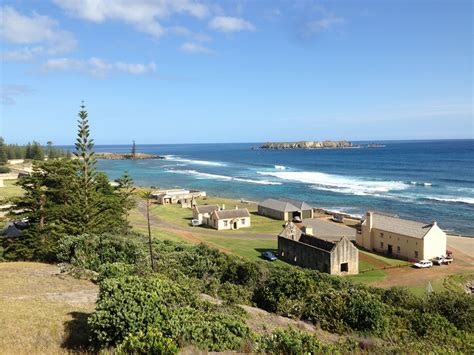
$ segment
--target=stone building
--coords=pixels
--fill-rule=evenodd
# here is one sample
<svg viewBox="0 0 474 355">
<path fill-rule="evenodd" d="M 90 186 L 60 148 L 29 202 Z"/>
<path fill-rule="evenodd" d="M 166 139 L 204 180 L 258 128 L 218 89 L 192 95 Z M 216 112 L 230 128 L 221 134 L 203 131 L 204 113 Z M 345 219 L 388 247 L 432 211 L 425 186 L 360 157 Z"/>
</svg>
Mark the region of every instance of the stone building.
<svg viewBox="0 0 474 355">
<path fill-rule="evenodd" d="M 344 236 L 337 241 L 330 241 L 308 234 L 312 232 L 310 228 L 303 230 L 290 222 L 286 226 L 278 237 L 278 252 L 281 259 L 285 261 L 302 267 L 314 269 L 331 274 L 335 275 L 358 274 L 358 250 L 350 240 Z"/>
<path fill-rule="evenodd" d="M 306 203 L 306 202 L 294 200 L 279 198 L 281 199 L 268 199 L 258 204 L 258 214 L 269 217 L 275 219 L 287 221 L 292 221 L 295 217 L 299 217 L 301 220 L 305 218 L 313 218 L 313 207 Z"/>
<path fill-rule="evenodd" d="M 386 254 L 392 256 L 410 260 L 416 260 L 429 259 L 446 254 L 447 235 L 439 227 L 435 221 L 428 223 L 424 223 L 403 219 L 397 217 L 368 211 L 361 227 L 361 231 L 357 234 L 356 239 L 358 245 L 368 250 Z"/>
</svg>

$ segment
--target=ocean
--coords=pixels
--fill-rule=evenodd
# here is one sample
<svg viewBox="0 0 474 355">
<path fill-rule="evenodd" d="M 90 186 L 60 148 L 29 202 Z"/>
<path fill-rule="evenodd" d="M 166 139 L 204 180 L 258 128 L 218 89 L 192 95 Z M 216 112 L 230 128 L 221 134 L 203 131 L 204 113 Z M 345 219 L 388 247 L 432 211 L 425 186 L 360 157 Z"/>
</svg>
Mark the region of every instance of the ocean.
<svg viewBox="0 0 474 355">
<path fill-rule="evenodd" d="M 444 230 L 474 237 L 474 140 L 434 140 L 430 141 L 393 141 L 379 142 L 386 147 L 362 149 L 292 150 L 261 150 L 258 143 L 220 144 L 137 145 L 137 152 L 157 154 L 167 157 L 163 160 L 98 160 L 98 167 L 112 179 L 119 177 L 126 169 L 138 186 L 175 187 L 202 189 L 213 195 L 257 201 L 267 198 L 285 197 L 307 201 L 316 207 L 362 216 L 367 209 L 394 214 L 406 218 L 427 222 L 435 220 Z M 130 152 L 131 145 L 96 146 L 96 151 L 109 152 Z M 353 142 L 362 145 L 368 142 Z"/>
</svg>

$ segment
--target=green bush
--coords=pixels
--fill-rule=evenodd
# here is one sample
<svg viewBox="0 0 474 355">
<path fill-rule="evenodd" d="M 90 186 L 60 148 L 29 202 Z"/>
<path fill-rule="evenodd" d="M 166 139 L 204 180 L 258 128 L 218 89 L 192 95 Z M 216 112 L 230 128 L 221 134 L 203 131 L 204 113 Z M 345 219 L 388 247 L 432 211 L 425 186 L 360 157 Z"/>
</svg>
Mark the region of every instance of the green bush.
<svg viewBox="0 0 474 355">
<path fill-rule="evenodd" d="M 99 274 L 98 281 L 100 282 L 106 279 L 111 278 L 118 278 L 122 277 L 135 275 L 137 272 L 136 267 L 133 265 L 120 262 L 113 263 L 107 263 L 100 265 L 98 270 Z"/>
<path fill-rule="evenodd" d="M 10 173 L 11 171 L 11 169 L 5 166 L 0 166 L 0 174 Z"/>
<path fill-rule="evenodd" d="M 135 265 L 137 267 L 141 267 L 145 265 L 146 252 L 143 241 L 137 236 L 98 235 L 89 235 L 85 234 L 83 235 L 62 237 L 59 242 L 57 256 L 60 261 L 67 262 L 77 267 L 81 267 L 98 272 L 101 265 L 108 263 L 113 263 L 118 262 Z"/>
<path fill-rule="evenodd" d="M 155 328 L 149 327 L 144 332 L 141 330 L 133 334 L 127 335 L 123 341 L 117 346 L 116 351 L 117 354 L 135 354 L 139 355 L 154 354 L 170 355 L 178 353 L 178 347 L 172 340 L 163 336 L 164 335 Z"/>
<path fill-rule="evenodd" d="M 337 348 L 333 346 L 321 343 L 315 336 L 297 330 L 292 328 L 286 329 L 277 329 L 272 334 L 261 337 L 258 341 L 257 350 L 260 352 L 271 354 L 293 355 L 308 354 L 331 353 L 336 353 Z"/>
<path fill-rule="evenodd" d="M 148 278 L 133 276 L 118 278 L 109 278 L 100 283 L 100 290 L 96 310 L 89 319 L 89 323 L 94 341 L 100 346 L 106 346 L 118 344 L 131 334 L 136 334 L 143 329 L 153 328 L 180 345 L 193 344 L 201 348 L 215 351 L 220 350 L 234 350 L 239 348 L 243 339 L 249 336 L 248 328 L 240 317 L 236 316 L 235 312 L 231 314 L 199 299 L 195 291 L 168 279 L 163 277 Z"/>
</svg>

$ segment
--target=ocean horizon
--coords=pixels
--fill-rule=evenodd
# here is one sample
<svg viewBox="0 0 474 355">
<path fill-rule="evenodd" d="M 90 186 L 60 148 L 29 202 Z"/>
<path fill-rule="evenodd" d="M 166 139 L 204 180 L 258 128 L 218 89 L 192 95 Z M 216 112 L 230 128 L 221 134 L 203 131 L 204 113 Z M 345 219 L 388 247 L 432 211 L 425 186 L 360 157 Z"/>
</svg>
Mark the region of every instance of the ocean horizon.
<svg viewBox="0 0 474 355">
<path fill-rule="evenodd" d="M 185 144 L 137 144 L 137 152 L 162 155 L 166 159 L 146 160 L 98 160 L 98 168 L 112 179 L 118 178 L 124 171 L 128 171 L 137 185 L 168 188 L 177 187 L 201 189 L 212 195 L 257 201 L 267 198 L 283 197 L 303 200 L 317 207 L 362 217 L 366 210 L 375 210 L 429 223 L 435 219 L 445 231 L 474 237 L 474 140 L 470 139 L 459 140 L 353 141 L 354 144 L 383 143 L 385 147 L 349 149 L 274 150 L 255 149 L 262 143 L 207 143 Z M 96 152 L 130 153 L 131 144 L 115 145 L 95 145 Z"/>
</svg>

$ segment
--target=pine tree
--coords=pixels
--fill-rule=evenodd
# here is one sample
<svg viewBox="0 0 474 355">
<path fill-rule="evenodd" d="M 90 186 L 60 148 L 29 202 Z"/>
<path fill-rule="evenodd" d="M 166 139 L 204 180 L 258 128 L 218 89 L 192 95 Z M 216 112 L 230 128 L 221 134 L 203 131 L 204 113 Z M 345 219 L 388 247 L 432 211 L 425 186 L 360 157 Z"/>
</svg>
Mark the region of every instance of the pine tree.
<svg viewBox="0 0 474 355">
<path fill-rule="evenodd" d="M 114 181 L 118 184 L 117 190 L 120 197 L 125 217 L 124 229 L 124 233 L 127 235 L 129 231 L 130 227 L 128 221 L 129 211 L 135 206 L 136 202 L 133 196 L 135 189 L 133 185 L 133 180 L 130 176 L 126 170 L 123 175 L 119 178 Z"/>
<path fill-rule="evenodd" d="M 84 102 L 82 102 L 78 121 L 78 132 L 75 147 L 74 155 L 78 158 L 77 161 L 79 173 L 79 191 L 80 199 L 79 204 L 82 208 L 84 219 L 88 222 L 92 216 L 92 196 L 94 192 L 94 179 L 96 174 L 96 161 L 93 149 L 94 145 L 93 141 L 90 137 L 90 129 L 88 119 L 88 114 L 85 108 Z"/>
<path fill-rule="evenodd" d="M 132 158 L 135 158 L 136 154 L 136 147 L 135 140 L 133 140 L 133 142 L 131 152 Z"/>
<path fill-rule="evenodd" d="M 8 161 L 8 157 L 6 149 L 6 144 L 5 146 L 4 141 L 2 137 L 0 137 L 0 165 L 3 165 L 7 163 Z"/>
<path fill-rule="evenodd" d="M 48 159 L 53 159 L 55 158 L 54 154 L 53 145 L 52 141 L 48 141 L 47 144 L 47 155 Z"/>
<path fill-rule="evenodd" d="M 42 146 L 38 142 L 34 141 L 33 142 L 31 145 L 30 154 L 30 159 L 35 160 L 44 160 L 44 151 Z"/>
</svg>

